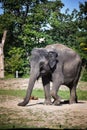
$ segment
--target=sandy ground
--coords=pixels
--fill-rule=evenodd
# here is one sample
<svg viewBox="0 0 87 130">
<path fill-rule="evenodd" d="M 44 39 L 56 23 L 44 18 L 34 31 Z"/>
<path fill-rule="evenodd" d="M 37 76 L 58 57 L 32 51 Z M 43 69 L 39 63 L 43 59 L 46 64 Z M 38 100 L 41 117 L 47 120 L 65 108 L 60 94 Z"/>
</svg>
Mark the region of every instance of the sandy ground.
<svg viewBox="0 0 87 130">
<path fill-rule="evenodd" d="M 13 128 L 17 127 L 16 125 L 18 125 L 18 128 L 21 127 L 21 128 L 24 127 L 32 128 L 32 126 L 35 128 L 40 128 L 59 129 L 64 129 L 68 128 L 79 129 L 87 129 L 87 101 L 80 101 L 76 104 L 71 104 L 71 105 L 66 102 L 62 100 L 61 103 L 62 104 L 58 106 L 48 105 L 43 105 L 44 99 L 32 100 L 26 105 L 28 106 L 22 107 L 17 105 L 22 99 L 11 96 L 0 95 L 0 125 L 4 126 L 8 124 L 12 124 L 12 128 Z M 12 80 L 0 80 L 0 88 L 9 89 L 27 89 L 28 79 L 14 79 Z M 83 90 L 87 90 L 87 86 L 86 88 L 84 87 L 87 83 L 84 83 L 82 82 L 77 85 Z M 41 82 L 41 80 L 35 84 L 35 88 L 39 89 L 42 87 Z M 68 89 L 64 86 L 62 86 L 61 89 Z M 5 120 L 3 123 L 3 119 L 5 115 Z"/>
</svg>

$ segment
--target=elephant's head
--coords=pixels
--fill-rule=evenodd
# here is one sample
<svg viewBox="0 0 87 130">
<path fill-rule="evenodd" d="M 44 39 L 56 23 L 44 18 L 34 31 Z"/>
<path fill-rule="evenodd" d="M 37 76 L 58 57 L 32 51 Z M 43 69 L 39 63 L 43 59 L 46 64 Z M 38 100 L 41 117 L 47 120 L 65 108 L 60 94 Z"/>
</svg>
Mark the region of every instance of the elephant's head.
<svg viewBox="0 0 87 130">
<path fill-rule="evenodd" d="M 33 73 L 35 77 L 36 75 L 36 79 L 37 78 L 42 75 L 44 75 L 51 72 L 51 70 L 55 67 L 58 60 L 57 61 L 58 54 L 54 51 L 49 51 L 49 52 L 45 49 L 40 49 L 42 48 L 38 49 L 39 48 L 35 49 L 34 49 L 31 54 L 32 54 L 31 61 L 30 60 L 31 68 L 31 76 Z"/>
<path fill-rule="evenodd" d="M 30 78 L 28 87 L 26 96 L 23 102 L 18 104 L 18 105 L 25 106 L 29 101 L 31 94 L 32 90 L 34 86 L 35 81 L 41 76 L 43 75 L 47 75 L 47 74 L 52 72 L 52 71 L 56 66 L 58 54 L 54 51 L 49 51 L 49 52 L 44 48 L 35 48 L 37 49 L 33 49 L 31 53 L 31 57 L 30 64 L 31 68 L 30 73 Z"/>
</svg>

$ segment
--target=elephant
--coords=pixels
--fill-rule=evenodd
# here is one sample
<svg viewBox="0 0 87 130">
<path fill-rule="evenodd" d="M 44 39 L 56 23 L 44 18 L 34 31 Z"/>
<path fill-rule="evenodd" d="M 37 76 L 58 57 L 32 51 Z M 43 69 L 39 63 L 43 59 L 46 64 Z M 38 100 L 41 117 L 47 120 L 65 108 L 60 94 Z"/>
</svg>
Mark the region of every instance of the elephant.
<svg viewBox="0 0 87 130">
<path fill-rule="evenodd" d="M 61 101 L 60 97 L 58 96 L 58 92 L 61 85 L 65 85 L 69 88 L 70 92 L 70 97 L 69 102 L 70 104 L 75 103 L 77 103 L 77 92 L 76 94 L 77 83 L 78 83 L 81 72 L 82 61 L 78 53 L 76 52 L 72 49 L 65 45 L 58 43 L 54 44 L 48 45 L 46 47 L 42 48 L 33 48 L 32 53 L 31 51 L 31 55 L 30 66 L 31 66 L 30 71 L 30 78 L 27 90 L 26 95 L 23 101 L 17 104 L 20 106 L 25 106 L 29 102 L 32 91 L 36 80 L 40 77 L 41 77 L 42 81 L 45 99 L 44 104 L 49 105 L 59 105 Z M 52 82 L 52 89 L 50 89 L 50 82 Z M 51 101 L 52 99 L 53 97 L 53 101 Z"/>
</svg>

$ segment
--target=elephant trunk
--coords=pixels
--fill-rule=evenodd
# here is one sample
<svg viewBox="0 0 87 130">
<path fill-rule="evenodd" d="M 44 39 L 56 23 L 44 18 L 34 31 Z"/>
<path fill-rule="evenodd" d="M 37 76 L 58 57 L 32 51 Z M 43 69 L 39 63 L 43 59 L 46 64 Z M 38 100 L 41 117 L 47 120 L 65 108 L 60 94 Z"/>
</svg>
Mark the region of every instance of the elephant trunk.
<svg viewBox="0 0 87 130">
<path fill-rule="evenodd" d="M 27 91 L 26 95 L 24 99 L 24 101 L 19 103 L 18 106 L 26 106 L 24 105 L 28 104 L 29 100 L 31 96 L 32 91 L 36 80 L 37 80 L 37 77 L 31 75 L 30 78 Z"/>
</svg>

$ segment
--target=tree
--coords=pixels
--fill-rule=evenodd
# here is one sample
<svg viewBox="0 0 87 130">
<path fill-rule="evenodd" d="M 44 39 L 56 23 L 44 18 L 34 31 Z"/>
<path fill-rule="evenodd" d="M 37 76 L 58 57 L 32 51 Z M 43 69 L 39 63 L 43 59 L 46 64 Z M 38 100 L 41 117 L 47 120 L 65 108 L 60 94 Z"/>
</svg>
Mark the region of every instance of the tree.
<svg viewBox="0 0 87 130">
<path fill-rule="evenodd" d="M 87 34 L 87 2 L 83 3 L 85 4 L 80 3 L 80 7 L 79 18 L 79 27 L 80 31 L 79 32 L 78 39 L 80 43 L 80 45 L 82 49 L 83 50 L 87 52 L 87 36 L 86 38 Z"/>
<path fill-rule="evenodd" d="M 80 3 L 80 7 L 79 5 L 80 9 L 80 11 L 78 13 L 78 26 L 79 30 L 77 34 L 77 39 L 80 45 L 80 51 L 81 57 L 85 59 L 86 61 L 87 59 L 87 2 L 84 2 L 84 4 Z"/>
<path fill-rule="evenodd" d="M 62 1 L 57 1 L 57 0 L 55 1 L 38 1 L 37 3 L 37 1 L 33 3 L 32 1 L 32 6 L 29 11 L 29 13 L 26 19 L 26 23 L 24 24 L 23 29 L 22 27 L 23 32 L 20 37 L 23 41 L 25 47 L 28 52 L 31 52 L 32 48 L 37 47 L 42 47 L 47 45 L 45 44 L 49 44 L 49 40 L 51 43 L 52 39 L 50 35 L 46 33 L 46 30 L 43 31 L 43 28 L 47 26 L 48 23 L 49 25 L 49 20 L 51 16 L 51 12 L 55 12 L 55 11 L 59 12 L 63 5 L 61 2 Z M 41 39 L 44 38 L 42 39 L 45 39 L 41 42 L 40 38 Z"/>
<path fill-rule="evenodd" d="M 78 25 L 79 31 L 77 33 L 77 39 L 80 46 L 78 50 L 81 56 L 83 62 L 82 66 L 83 64 L 83 73 L 82 80 L 83 80 L 87 81 L 87 2 L 83 2 L 85 3 L 80 3 L 79 8 L 80 6 L 80 11 L 78 13 Z"/>
<path fill-rule="evenodd" d="M 48 21 L 48 20 L 51 16 L 51 11 L 60 11 L 60 7 L 61 9 L 63 5 L 61 2 L 62 1 L 54 0 L 56 1 L 40 0 L 19 0 L 21 1 L 13 0 L 14 1 L 8 0 L 2 0 L 2 7 L 4 11 L 4 14 L 0 16 L 0 27 L 3 31 L 3 29 L 7 29 L 8 31 L 8 33 L 5 48 L 5 67 L 6 71 L 9 71 L 8 68 L 10 69 L 11 67 L 11 72 L 14 72 L 16 69 L 13 71 L 11 66 L 9 67 L 10 64 L 8 63 L 14 64 L 16 63 L 12 62 L 14 58 L 12 57 L 14 56 L 9 54 L 12 49 L 14 53 L 14 48 L 19 48 L 24 49 L 27 51 L 23 51 L 24 58 L 27 59 L 28 59 L 28 54 L 30 55 L 31 50 L 35 47 L 39 47 L 44 46 L 49 43 L 50 40 L 51 42 L 51 37 L 41 28 L 43 28 L 47 25 Z M 25 54 L 26 52 L 26 56 L 25 58 Z M 27 63 L 26 61 L 26 65 L 27 67 Z M 40 40 L 43 39 L 43 41 Z M 14 61 L 16 62 L 15 59 Z"/>
<path fill-rule="evenodd" d="M 0 78 L 4 78 L 4 45 L 6 37 L 6 35 L 7 31 L 4 31 L 2 39 L 2 42 L 0 44 Z"/>
<path fill-rule="evenodd" d="M 10 74 L 15 74 L 16 70 L 17 71 L 20 73 L 18 74 L 22 76 L 24 73 L 25 75 L 26 69 L 27 66 L 25 65 L 29 63 L 25 63 L 28 61 L 26 59 L 25 61 L 24 52 L 25 50 L 24 49 L 20 47 L 21 48 L 15 47 L 14 47 L 8 52 L 8 56 L 5 61 L 6 72 L 8 72 Z"/>
<path fill-rule="evenodd" d="M 66 10 L 65 14 L 59 13 L 59 14 L 54 12 L 53 14 L 52 12 L 52 16 L 50 20 L 50 23 L 52 27 L 51 31 L 50 29 L 48 33 L 51 33 L 49 34 L 53 37 L 52 38 L 54 41 L 62 43 L 70 47 L 74 48 L 76 45 L 76 33 L 78 30 L 78 25 L 76 23 L 75 18 L 77 14 L 77 10 L 72 10 L 74 11 L 70 14 L 69 15 L 68 10 Z"/>
<path fill-rule="evenodd" d="M 71 14 L 68 13 L 69 9 L 66 9 L 65 13 L 61 13 L 61 9 L 64 5 L 61 1 L 61 0 L 23 0 L 18 1 L 16 0 L 3 0 L 1 1 L 4 12 L 0 17 L 0 37 L 2 37 L 2 34 L 3 30 L 7 29 L 8 30 L 5 47 L 4 46 L 5 62 L 5 68 L 6 72 L 16 73 L 15 72 L 18 67 L 19 72 L 21 72 L 26 73 L 27 71 L 27 68 L 25 72 L 23 67 L 28 68 L 28 62 L 31 51 L 34 47 L 43 47 L 47 45 L 48 44 L 58 43 L 59 42 L 68 46 L 74 49 L 80 54 L 82 58 L 86 60 L 87 58 L 87 37 L 86 39 L 87 31 L 87 2 L 81 3 L 80 4 L 80 12 L 75 9 L 74 9 Z M 19 61 L 18 64 L 15 59 L 16 56 Z M 19 52 L 20 49 L 20 54 Z"/>
</svg>

